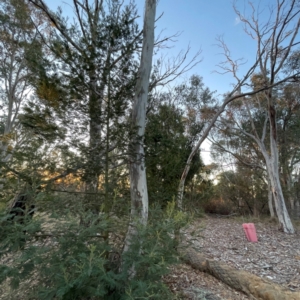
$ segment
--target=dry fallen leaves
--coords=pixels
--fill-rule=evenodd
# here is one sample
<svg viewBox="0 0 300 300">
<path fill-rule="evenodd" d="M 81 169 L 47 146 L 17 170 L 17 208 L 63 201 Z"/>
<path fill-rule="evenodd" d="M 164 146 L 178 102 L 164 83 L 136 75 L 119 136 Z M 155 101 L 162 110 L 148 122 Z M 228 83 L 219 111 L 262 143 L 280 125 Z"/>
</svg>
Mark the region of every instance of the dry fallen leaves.
<svg viewBox="0 0 300 300">
<path fill-rule="evenodd" d="M 237 269 L 242 269 L 258 276 L 267 278 L 293 291 L 300 291 L 300 236 L 299 232 L 294 235 L 288 235 L 277 230 L 276 224 L 257 220 L 254 223 L 257 231 L 258 243 L 254 243 L 248 242 L 243 231 L 242 224 L 249 222 L 240 218 L 223 218 L 207 217 L 207 218 L 195 221 L 186 232 L 186 236 L 193 245 L 196 250 L 202 253 L 207 257 L 215 260 L 224 262 Z M 172 268 L 172 273 L 164 279 L 175 293 L 179 291 L 183 294 L 183 299 L 206 299 L 241 300 L 250 298 L 240 293 L 235 291 L 228 287 L 211 276 L 192 269 L 191 267 L 184 265 L 180 265 Z"/>
</svg>

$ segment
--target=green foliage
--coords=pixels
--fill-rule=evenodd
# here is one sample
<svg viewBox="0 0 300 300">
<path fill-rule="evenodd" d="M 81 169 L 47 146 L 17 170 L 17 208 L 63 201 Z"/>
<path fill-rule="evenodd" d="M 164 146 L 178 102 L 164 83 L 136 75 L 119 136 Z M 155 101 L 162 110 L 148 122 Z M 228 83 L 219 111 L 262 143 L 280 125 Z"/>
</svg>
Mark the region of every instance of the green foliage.
<svg viewBox="0 0 300 300">
<path fill-rule="evenodd" d="M 5 126 L 4 118 L 1 116 L 0 119 L 0 134 L 3 135 L 4 134 Z M 1 105 L 0 108 L 2 107 Z"/>
<path fill-rule="evenodd" d="M 237 211 L 243 214 L 248 213 L 256 215 L 259 213 L 265 213 L 268 208 L 267 204 L 268 198 L 268 187 L 264 179 L 264 175 L 262 170 L 252 170 L 246 167 L 239 166 L 235 172 L 229 171 L 224 172 L 219 175 L 219 181 L 215 188 L 215 197 L 206 208 L 212 212 L 223 211 L 227 214 L 233 211 Z M 246 177 L 248 181 L 244 181 Z"/>
<path fill-rule="evenodd" d="M 179 181 L 188 157 L 192 149 L 190 143 L 189 139 L 185 134 L 185 128 L 183 120 L 183 114 L 181 110 L 171 105 L 160 105 L 157 112 L 154 112 L 148 115 L 145 137 L 146 153 L 147 178 L 150 202 L 151 203 L 157 202 L 164 205 L 176 195 Z M 194 158 L 187 182 L 193 178 L 194 174 L 198 172 L 203 165 L 199 153 Z"/>
<path fill-rule="evenodd" d="M 60 162 L 50 172 L 40 171 L 39 175 L 45 180 L 55 175 L 65 173 L 66 169 L 75 169 L 86 184 L 90 192 L 95 192 L 97 178 L 105 174 L 105 181 L 106 194 L 112 195 L 115 188 L 114 183 L 121 178 L 113 175 L 117 172 L 124 174 L 123 169 L 115 171 L 115 164 L 127 159 L 130 130 L 128 117 L 135 85 L 138 66 L 137 53 L 142 41 L 141 34 L 136 21 L 137 13 L 134 3 L 125 4 L 119 0 L 103 1 L 96 10 L 97 5 L 90 7 L 89 2 L 84 2 L 80 5 L 74 3 L 74 11 L 79 10 L 72 23 L 68 22 L 60 9 L 53 17 L 57 23 L 50 22 L 52 26 L 48 26 L 46 31 L 41 30 L 42 39 L 47 43 L 47 50 L 39 48 L 26 55 L 27 63 L 31 72 L 30 83 L 34 92 L 19 118 L 25 132 L 31 133 L 33 137 L 45 140 L 56 154 L 56 160 Z"/>
<path fill-rule="evenodd" d="M 102 213 L 98 216 L 88 213 L 84 215 L 85 221 L 92 225 L 88 227 L 80 225 L 77 217 L 62 211 L 55 218 L 39 216 L 23 225 L 7 220 L 7 216 L 1 215 L 1 238 L 0 249 L 2 265 L 0 271 L 0 279 L 2 284 L 9 282 L 13 294 L 20 296 L 24 299 L 37 299 L 41 300 L 54 299 L 174 299 L 167 287 L 161 282 L 161 277 L 168 273 L 168 265 L 177 262 L 176 241 L 173 237 L 173 232 L 178 230 L 187 223 L 187 216 L 181 212 L 176 212 L 175 203 L 170 203 L 165 212 L 157 208 L 149 211 L 149 225 L 137 228 L 137 237 L 133 242 L 129 251 L 122 255 L 122 242 L 120 242 L 125 233 L 126 221 Z M 130 276 L 133 267 L 136 276 Z M 30 280 L 30 286 L 24 283 Z M 109 236 L 104 235 L 109 232 Z"/>
<path fill-rule="evenodd" d="M 192 212 L 196 214 L 199 218 L 203 213 L 203 209 L 209 200 L 213 197 L 214 193 L 214 187 L 212 181 L 209 177 L 210 176 L 210 172 L 209 168 L 205 166 L 199 174 L 195 174 L 192 180 L 187 184 L 185 189 L 184 204 L 187 210 Z"/>
</svg>

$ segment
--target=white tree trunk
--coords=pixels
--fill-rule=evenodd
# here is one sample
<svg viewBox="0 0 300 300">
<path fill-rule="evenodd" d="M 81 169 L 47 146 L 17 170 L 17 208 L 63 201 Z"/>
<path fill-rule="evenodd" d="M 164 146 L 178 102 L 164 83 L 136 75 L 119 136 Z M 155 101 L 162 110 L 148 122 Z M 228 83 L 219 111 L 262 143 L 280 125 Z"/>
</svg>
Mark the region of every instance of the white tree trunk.
<svg viewBox="0 0 300 300">
<path fill-rule="evenodd" d="M 137 127 L 137 134 L 131 143 L 133 153 L 131 157 L 130 168 L 130 179 L 131 201 L 131 220 L 125 240 L 124 252 L 128 251 L 132 240 L 136 235 L 136 226 L 137 222 L 146 226 L 148 217 L 148 194 L 147 187 L 143 139 L 145 130 L 147 102 L 149 85 L 149 81 L 151 69 L 154 44 L 154 28 L 156 9 L 156 4 L 157 0 L 146 0 L 145 5 L 145 9 L 143 33 L 143 44 L 138 78 L 135 89 L 135 96 L 132 117 L 133 125 Z"/>
<path fill-rule="evenodd" d="M 278 159 L 278 149 L 274 138 L 271 129 L 270 143 L 271 151 L 271 155 L 270 157 L 264 148 L 262 152 L 265 158 L 268 173 L 274 200 L 276 212 L 281 229 L 286 233 L 289 233 L 293 234 L 295 232 L 290 218 L 287 210 L 283 194 L 279 176 Z"/>
<path fill-rule="evenodd" d="M 272 175 L 270 176 L 272 188 L 273 198 L 274 196 L 275 207 L 279 223 L 280 223 L 281 228 L 285 233 L 289 233 L 293 234 L 295 232 L 288 213 L 285 203 L 281 187 L 278 174 L 279 173 L 274 170 L 272 170 Z"/>
</svg>

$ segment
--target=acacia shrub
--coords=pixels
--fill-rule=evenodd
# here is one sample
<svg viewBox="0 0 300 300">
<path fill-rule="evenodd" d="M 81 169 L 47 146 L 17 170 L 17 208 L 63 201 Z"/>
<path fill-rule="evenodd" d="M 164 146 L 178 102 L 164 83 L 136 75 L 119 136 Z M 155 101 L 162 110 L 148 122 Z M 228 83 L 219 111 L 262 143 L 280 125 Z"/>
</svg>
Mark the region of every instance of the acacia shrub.
<svg viewBox="0 0 300 300">
<path fill-rule="evenodd" d="M 13 293 L 17 298 L 46 300 L 51 299 L 139 299 L 174 299 L 174 297 L 161 280 L 162 276 L 167 274 L 169 265 L 178 262 L 176 248 L 177 242 L 174 238 L 174 233 L 186 223 L 186 217 L 182 212 L 177 212 L 172 205 L 168 206 L 164 211 L 158 208 L 153 208 L 149 213 L 149 225 L 137 228 L 138 234 L 127 254 L 122 255 L 123 240 L 128 220 L 115 217 L 102 213 L 97 216 L 91 213 L 82 214 L 85 218 L 85 223 L 91 226 L 82 226 L 77 218 L 66 210 L 61 212 L 59 218 L 56 213 L 45 221 L 41 218 L 36 217 L 24 224 L 18 224 L 11 222 L 2 222 L 0 249 L 0 258 L 2 262 L 0 269 L 0 281 L 2 286 L 9 283 Z M 129 276 L 134 265 L 135 276 Z M 13 261 L 4 259 L 6 257 L 14 257 Z M 42 222 L 54 223 L 49 227 Z M 6 216 L 2 215 L 0 220 L 5 220 Z M 22 247 L 18 246 L 23 239 Z M 103 233 L 109 232 L 108 236 Z"/>
</svg>

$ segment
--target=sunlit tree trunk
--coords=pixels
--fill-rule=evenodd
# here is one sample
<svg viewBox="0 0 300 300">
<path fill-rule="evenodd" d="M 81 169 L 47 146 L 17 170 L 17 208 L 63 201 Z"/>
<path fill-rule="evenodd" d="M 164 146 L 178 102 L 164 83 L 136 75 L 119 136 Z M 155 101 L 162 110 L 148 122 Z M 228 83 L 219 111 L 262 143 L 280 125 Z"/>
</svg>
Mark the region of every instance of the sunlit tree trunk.
<svg viewBox="0 0 300 300">
<path fill-rule="evenodd" d="M 135 89 L 135 96 L 132 115 L 132 123 L 136 128 L 137 131 L 135 136 L 131 142 L 131 150 L 132 152 L 130 164 L 130 180 L 131 202 L 131 220 L 125 240 L 124 252 L 128 251 L 132 240 L 136 235 L 136 226 L 137 222 L 146 226 L 148 217 L 148 195 L 146 178 L 145 159 L 143 140 L 145 130 L 147 102 L 149 85 L 149 81 L 151 69 L 154 44 L 154 28 L 156 9 L 156 0 L 146 0 L 145 5 L 145 10 L 143 32 L 143 44 L 139 70 L 138 77 Z"/>
</svg>

